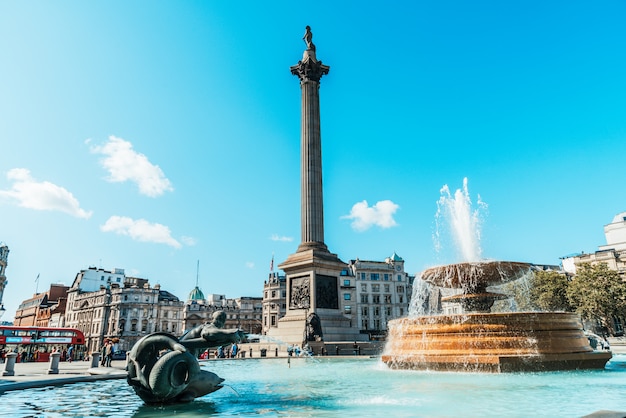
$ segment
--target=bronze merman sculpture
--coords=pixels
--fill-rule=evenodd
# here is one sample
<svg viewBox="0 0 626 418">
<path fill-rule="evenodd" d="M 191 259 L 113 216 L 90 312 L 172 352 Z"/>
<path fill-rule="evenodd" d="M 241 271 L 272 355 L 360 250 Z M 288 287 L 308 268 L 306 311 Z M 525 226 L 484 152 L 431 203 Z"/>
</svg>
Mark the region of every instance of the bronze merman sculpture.
<svg viewBox="0 0 626 418">
<path fill-rule="evenodd" d="M 196 327 L 185 334 L 179 339 L 167 333 L 154 333 L 144 337 L 135 344 L 129 354 L 127 367 L 128 373 L 127 381 L 143 401 L 149 404 L 159 404 L 183 402 L 189 402 L 196 398 L 213 392 L 221 388 L 224 380 L 212 372 L 201 370 L 197 360 L 199 351 L 209 348 L 213 348 L 238 342 L 245 338 L 245 333 L 238 329 L 223 330 L 226 316 L 223 310 L 213 313 L 213 321 Z"/>
</svg>

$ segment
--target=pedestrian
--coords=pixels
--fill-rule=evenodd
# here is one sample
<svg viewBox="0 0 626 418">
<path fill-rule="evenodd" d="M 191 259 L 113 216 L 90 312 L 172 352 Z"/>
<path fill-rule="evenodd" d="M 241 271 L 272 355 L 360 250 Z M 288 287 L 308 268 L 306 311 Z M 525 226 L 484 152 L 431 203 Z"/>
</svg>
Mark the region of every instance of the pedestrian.
<svg viewBox="0 0 626 418">
<path fill-rule="evenodd" d="M 105 366 L 107 367 L 111 367 L 111 363 L 113 351 L 113 345 L 111 341 L 108 341 L 106 346 L 105 353 Z"/>
<path fill-rule="evenodd" d="M 231 358 L 236 358 L 236 356 L 238 351 L 238 347 L 236 343 L 233 343 L 231 349 Z"/>
<path fill-rule="evenodd" d="M 104 340 L 101 350 L 101 355 L 100 364 L 101 366 L 105 366 L 106 356 L 106 349 L 108 341 L 109 340 Z"/>
<path fill-rule="evenodd" d="M 67 361 L 71 363 L 73 358 L 73 349 L 74 349 L 72 345 L 71 344 L 67 350 L 67 358 L 66 356 Z"/>
</svg>

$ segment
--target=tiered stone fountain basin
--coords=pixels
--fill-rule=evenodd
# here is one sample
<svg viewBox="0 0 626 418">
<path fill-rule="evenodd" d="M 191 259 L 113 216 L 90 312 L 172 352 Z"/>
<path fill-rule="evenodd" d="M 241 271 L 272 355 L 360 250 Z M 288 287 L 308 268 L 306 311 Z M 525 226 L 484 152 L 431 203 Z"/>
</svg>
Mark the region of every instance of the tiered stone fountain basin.
<svg viewBox="0 0 626 418">
<path fill-rule="evenodd" d="M 461 303 L 465 309 L 475 311 L 457 315 L 441 315 L 399 319 L 388 322 L 388 341 L 382 359 L 389 367 L 399 369 L 473 371 L 494 372 L 567 370 L 576 369 L 602 369 L 611 357 L 611 352 L 593 351 L 584 332 L 578 314 L 561 312 L 531 312 L 489 313 L 493 301 L 503 295 L 486 291 L 487 286 L 506 282 L 520 277 L 529 271 L 530 265 L 523 263 L 499 262 L 483 262 L 458 264 L 434 268 L 423 273 L 422 278 L 436 285 L 462 288 L 464 292 L 447 299 Z"/>
</svg>

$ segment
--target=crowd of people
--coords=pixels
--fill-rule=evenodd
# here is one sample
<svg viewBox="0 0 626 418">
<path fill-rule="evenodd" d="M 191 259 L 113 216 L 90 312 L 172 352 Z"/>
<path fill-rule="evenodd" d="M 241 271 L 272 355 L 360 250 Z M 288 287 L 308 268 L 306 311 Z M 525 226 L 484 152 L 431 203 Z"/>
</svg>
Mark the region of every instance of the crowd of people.
<svg viewBox="0 0 626 418">
<path fill-rule="evenodd" d="M 4 348 L 0 349 L 0 363 L 4 363 L 6 361 L 6 357 L 9 352 L 13 352 L 17 354 L 16 362 L 26 363 L 27 362 L 48 361 L 52 353 L 59 352 L 60 354 L 60 361 L 65 361 L 70 362 L 75 360 L 76 353 L 73 345 L 66 346 L 54 346 L 48 351 L 47 347 L 40 347 L 36 348 L 30 347 L 21 347 L 17 346 L 12 349 Z"/>
</svg>

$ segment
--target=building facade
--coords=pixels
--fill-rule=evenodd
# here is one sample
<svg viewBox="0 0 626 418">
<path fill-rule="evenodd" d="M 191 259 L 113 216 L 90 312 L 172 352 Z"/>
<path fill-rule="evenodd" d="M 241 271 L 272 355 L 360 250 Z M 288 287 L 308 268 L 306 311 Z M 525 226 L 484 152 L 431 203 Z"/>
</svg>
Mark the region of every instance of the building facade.
<svg viewBox="0 0 626 418">
<path fill-rule="evenodd" d="M 262 306 L 263 318 L 262 331 L 263 335 L 267 335 L 269 329 L 277 327 L 278 320 L 284 316 L 286 312 L 286 277 L 275 272 L 272 272 L 264 283 Z"/>
<path fill-rule="evenodd" d="M 67 298 L 67 292 L 69 287 L 62 284 L 51 284 L 48 292 L 37 293 L 32 297 L 21 302 L 16 311 L 14 321 L 14 325 L 19 326 L 35 326 L 46 327 L 50 326 L 50 319 L 53 314 L 63 315 L 65 310 Z"/>
<path fill-rule="evenodd" d="M 165 332 L 180 335 L 183 329 L 183 302 L 169 292 L 160 289 L 160 285 L 151 286 L 146 279 L 125 276 L 123 269 L 107 270 L 91 267 L 78 273 L 69 291 L 65 319 L 65 325 L 82 331 L 85 335 L 87 352 L 99 351 L 105 339 L 110 339 L 116 342 L 120 350 L 130 350 L 137 340 L 151 332 Z"/>
<path fill-rule="evenodd" d="M 370 340 L 380 340 L 386 337 L 388 321 L 408 315 L 410 301 L 414 277 L 404 271 L 404 260 L 395 253 L 383 261 L 350 260 L 349 265 L 348 275 L 342 277 L 342 295 L 344 313 L 349 314 L 354 318 L 362 334 L 367 334 Z"/>
<path fill-rule="evenodd" d="M 185 302 L 183 314 L 183 324 L 185 332 L 205 323 L 210 323 L 215 312 L 220 311 L 224 311 L 226 315 L 225 329 L 240 329 L 249 334 L 261 334 L 262 330 L 262 298 L 258 297 L 241 297 L 232 299 L 220 294 L 207 294 L 206 297 L 197 285 L 190 293 L 187 301 Z"/>
<path fill-rule="evenodd" d="M 622 277 L 626 279 L 626 211 L 618 214 L 613 218 L 612 222 L 604 226 L 605 237 L 607 244 L 599 246 L 598 250 L 592 253 L 580 253 L 562 257 L 563 270 L 570 274 L 576 274 L 576 265 L 583 263 L 597 264 L 600 263 L 606 263 L 610 269 L 617 271 Z"/>
</svg>

